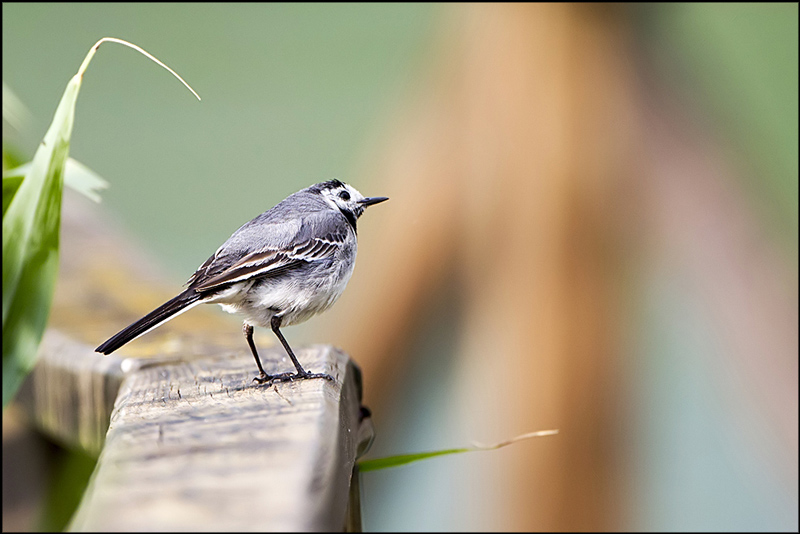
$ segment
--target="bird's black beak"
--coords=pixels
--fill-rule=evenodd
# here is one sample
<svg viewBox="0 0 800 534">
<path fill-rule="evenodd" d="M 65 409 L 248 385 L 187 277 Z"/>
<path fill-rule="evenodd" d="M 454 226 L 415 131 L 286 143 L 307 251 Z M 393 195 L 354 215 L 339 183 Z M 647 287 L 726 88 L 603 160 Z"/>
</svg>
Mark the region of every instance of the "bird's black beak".
<svg viewBox="0 0 800 534">
<path fill-rule="evenodd" d="M 387 197 L 369 197 L 359 201 L 358 202 L 364 206 L 368 206 L 380 203 L 390 199 Z"/>
</svg>

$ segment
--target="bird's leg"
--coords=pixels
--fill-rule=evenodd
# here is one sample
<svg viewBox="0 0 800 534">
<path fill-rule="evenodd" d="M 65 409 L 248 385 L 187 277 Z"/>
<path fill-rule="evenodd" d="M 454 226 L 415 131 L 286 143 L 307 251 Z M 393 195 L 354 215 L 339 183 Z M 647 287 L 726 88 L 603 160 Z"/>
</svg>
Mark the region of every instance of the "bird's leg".
<svg viewBox="0 0 800 534">
<path fill-rule="evenodd" d="M 304 379 L 309 378 L 325 378 L 332 381 L 334 380 L 330 375 L 322 373 L 310 373 L 304 370 L 294 354 L 286 340 L 279 330 L 282 318 L 276 315 L 272 317 L 271 322 L 272 329 L 284 347 L 296 368 L 297 374 L 283 374 L 272 377 L 271 381 L 290 381 L 296 378 Z"/>
<path fill-rule="evenodd" d="M 273 377 L 265 372 L 260 361 L 253 339 L 253 333 L 254 329 L 252 325 L 244 323 L 243 328 L 243 332 L 259 369 L 260 373 L 259 377 L 254 378 L 254 381 L 262 383 L 273 378 Z"/>
<path fill-rule="evenodd" d="M 302 376 L 308 374 L 303 368 L 297 359 L 284 337 L 279 330 L 281 322 L 281 316 L 273 316 L 271 320 L 271 325 L 272 329 L 282 344 L 291 359 L 297 370 L 297 375 Z"/>
</svg>

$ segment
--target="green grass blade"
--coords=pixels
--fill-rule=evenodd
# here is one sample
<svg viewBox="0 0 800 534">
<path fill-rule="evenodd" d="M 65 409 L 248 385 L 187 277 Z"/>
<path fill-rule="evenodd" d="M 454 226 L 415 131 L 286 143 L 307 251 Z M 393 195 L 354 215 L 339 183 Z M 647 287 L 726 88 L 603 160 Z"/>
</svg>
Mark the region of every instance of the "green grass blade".
<svg viewBox="0 0 800 534">
<path fill-rule="evenodd" d="M 20 132 L 29 128 L 31 121 L 31 113 L 27 108 L 6 83 L 2 82 L 2 114 L 3 120 L 7 122 L 15 131 Z"/>
<path fill-rule="evenodd" d="M 69 157 L 66 162 L 64 173 L 64 184 L 97 203 L 101 202 L 99 191 L 109 188 L 108 182 L 83 164 Z M 31 164 L 27 163 L 13 169 L 8 170 L 3 173 L 3 192 L 4 212 L 10 199 L 6 199 L 7 195 L 12 197 L 18 187 L 30 169 Z"/>
<path fill-rule="evenodd" d="M 30 170 L 11 200 L 3 216 L 3 408 L 10 401 L 35 362 L 37 348 L 47 322 L 57 273 L 61 202 L 65 164 L 68 156 L 76 100 L 82 79 L 76 75 L 69 83 L 56 111 L 53 121 L 35 155 Z"/>
<path fill-rule="evenodd" d="M 37 247 L 46 246 L 53 243 L 46 236 L 55 232 L 55 243 L 57 247 L 60 209 L 60 195 L 63 184 L 63 170 L 68 155 L 69 143 L 74 117 L 75 104 L 81 80 L 75 76 L 68 85 L 56 111 L 53 121 L 35 155 L 28 174 L 19 187 L 3 216 L 3 334 L 8 334 L 5 327 L 8 315 L 26 259 L 39 254 Z"/>
<path fill-rule="evenodd" d="M 12 199 L 23 180 L 24 176 L 22 175 L 3 175 L 3 213 L 4 215 Z"/>
<path fill-rule="evenodd" d="M 78 192 L 97 203 L 101 202 L 99 191 L 106 189 L 109 185 L 109 183 L 92 170 L 81 163 L 71 158 L 68 158 L 65 169 L 65 185 Z"/>
<path fill-rule="evenodd" d="M 547 430 L 524 434 L 500 443 L 489 445 L 484 445 L 476 444 L 471 447 L 458 448 L 427 452 L 399 455 L 369 460 L 365 460 L 358 462 L 359 472 L 365 472 L 401 466 L 414 462 L 439 456 L 464 453 L 499 449 L 518 441 L 531 438 L 557 434 L 559 430 Z"/>
<path fill-rule="evenodd" d="M 468 448 L 458 448 L 428 452 L 398 455 L 376 459 L 360 461 L 358 464 L 360 472 L 365 472 L 395 467 L 403 465 L 417 461 L 444 455 L 448 455 L 474 451 L 476 449 Z"/>
<path fill-rule="evenodd" d="M 62 194 L 67 168 L 74 168 L 78 187 L 91 196 L 105 182 L 82 166 L 67 165 L 76 102 L 84 72 L 102 42 L 115 42 L 135 49 L 171 72 L 199 98 L 192 88 L 171 69 L 136 45 L 114 38 L 103 38 L 92 47 L 75 75 L 68 84 L 48 130 L 21 182 L 10 176 L 7 182 L 4 175 L 3 250 L 3 409 L 7 406 L 35 362 L 39 343 L 47 323 L 58 269 L 60 219 Z"/>
</svg>

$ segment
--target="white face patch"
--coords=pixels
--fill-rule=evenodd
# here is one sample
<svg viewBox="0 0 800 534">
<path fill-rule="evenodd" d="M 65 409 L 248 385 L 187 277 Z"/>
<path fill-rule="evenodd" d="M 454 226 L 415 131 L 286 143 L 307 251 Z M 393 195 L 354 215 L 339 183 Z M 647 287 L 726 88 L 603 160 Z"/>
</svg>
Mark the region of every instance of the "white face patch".
<svg viewBox="0 0 800 534">
<path fill-rule="evenodd" d="M 363 213 L 363 206 L 358 202 L 365 198 L 362 194 L 353 187 L 347 184 L 343 184 L 334 188 L 322 190 L 321 194 L 331 207 L 344 211 L 348 211 L 357 214 Z"/>
</svg>

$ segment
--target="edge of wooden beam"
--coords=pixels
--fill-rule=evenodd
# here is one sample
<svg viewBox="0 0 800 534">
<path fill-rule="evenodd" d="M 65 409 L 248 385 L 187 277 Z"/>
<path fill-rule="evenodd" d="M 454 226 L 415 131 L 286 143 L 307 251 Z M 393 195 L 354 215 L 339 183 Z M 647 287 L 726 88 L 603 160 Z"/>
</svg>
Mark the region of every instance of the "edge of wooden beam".
<svg viewBox="0 0 800 534">
<path fill-rule="evenodd" d="M 252 359 L 243 354 L 132 369 L 123 382 L 97 468 L 69 530 L 291 530 L 342 530 L 345 526 L 353 468 L 362 438 L 360 410 L 361 389 L 360 372 L 346 354 L 326 344 L 300 348 L 296 354 L 309 371 L 330 373 L 336 381 L 316 379 L 262 386 L 252 383 L 254 372 Z M 285 354 L 278 348 L 261 353 L 268 373 L 287 366 Z"/>
</svg>

